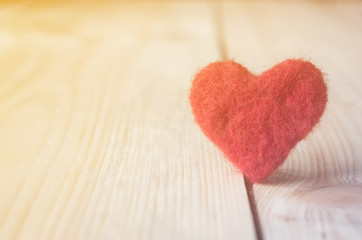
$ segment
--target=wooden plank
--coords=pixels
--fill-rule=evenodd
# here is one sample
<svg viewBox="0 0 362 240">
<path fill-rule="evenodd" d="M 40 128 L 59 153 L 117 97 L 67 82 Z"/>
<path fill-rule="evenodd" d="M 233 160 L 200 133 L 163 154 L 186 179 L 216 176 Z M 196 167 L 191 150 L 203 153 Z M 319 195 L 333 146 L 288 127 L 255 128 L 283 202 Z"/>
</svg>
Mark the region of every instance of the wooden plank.
<svg viewBox="0 0 362 240">
<path fill-rule="evenodd" d="M 286 58 L 303 57 L 312 61 L 326 73 L 329 89 L 329 101 L 326 113 L 317 129 L 304 141 L 300 143 L 282 166 L 265 182 L 253 185 L 256 204 L 264 239 L 362 239 L 362 121 L 362 72 L 361 67 L 362 43 L 362 3 L 358 1 L 247 1 L 245 2 L 227 2 L 222 5 L 226 51 L 228 57 L 243 63 L 253 71 L 260 73 Z"/>
<path fill-rule="evenodd" d="M 255 239 L 254 227 L 243 179 L 204 136 L 193 121 L 187 96 L 193 74 L 202 66 L 219 58 L 210 5 L 206 2 L 195 3 L 169 2 L 89 2 L 60 1 L 51 3 L 2 3 L 0 14 L 0 196 L 0 239 Z"/>
</svg>

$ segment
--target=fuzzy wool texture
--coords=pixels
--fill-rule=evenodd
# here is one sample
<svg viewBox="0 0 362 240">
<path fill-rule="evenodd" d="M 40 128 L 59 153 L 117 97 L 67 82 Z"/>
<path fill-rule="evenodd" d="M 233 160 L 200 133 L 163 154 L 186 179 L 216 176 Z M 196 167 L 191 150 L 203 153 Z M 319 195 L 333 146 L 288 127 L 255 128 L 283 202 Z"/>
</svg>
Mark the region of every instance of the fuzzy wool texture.
<svg viewBox="0 0 362 240">
<path fill-rule="evenodd" d="M 243 66 L 233 61 L 214 62 L 210 64 L 197 73 L 193 81 L 189 96 L 195 120 L 205 134 L 248 179 L 255 183 L 263 181 L 268 175 L 284 162 L 290 152 L 300 140 L 304 139 L 319 121 L 326 107 L 327 99 L 327 89 L 322 72 L 310 62 L 299 59 L 289 59 L 282 62 L 258 76 L 251 73 Z"/>
</svg>

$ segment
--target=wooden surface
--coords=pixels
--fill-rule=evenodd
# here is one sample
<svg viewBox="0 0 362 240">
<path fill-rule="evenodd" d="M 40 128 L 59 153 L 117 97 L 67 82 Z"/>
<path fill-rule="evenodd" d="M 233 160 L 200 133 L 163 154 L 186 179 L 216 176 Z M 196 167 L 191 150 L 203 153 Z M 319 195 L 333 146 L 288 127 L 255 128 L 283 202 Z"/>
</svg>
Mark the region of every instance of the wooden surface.
<svg viewBox="0 0 362 240">
<path fill-rule="evenodd" d="M 0 239 L 283 239 L 362 239 L 362 229 L 362 1 L 250 1 L 242 2 L 194 1 L 144 1 L 130 2 L 116 1 L 16 2 L 9 1 L 0 3 Z M 258 74 L 288 57 L 305 57 L 317 64 L 327 75 L 330 99 L 326 113 L 319 127 L 291 153 L 286 162 L 264 183 L 251 186 L 208 140 L 193 121 L 187 96 L 193 74 L 209 62 L 232 57 Z"/>
</svg>

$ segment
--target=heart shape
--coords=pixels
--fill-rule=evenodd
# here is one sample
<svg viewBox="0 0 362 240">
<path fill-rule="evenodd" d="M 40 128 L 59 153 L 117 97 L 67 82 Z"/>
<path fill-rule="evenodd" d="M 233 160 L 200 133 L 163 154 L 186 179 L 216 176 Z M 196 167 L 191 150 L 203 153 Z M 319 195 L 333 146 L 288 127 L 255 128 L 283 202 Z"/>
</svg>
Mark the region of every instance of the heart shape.
<svg viewBox="0 0 362 240">
<path fill-rule="evenodd" d="M 253 182 L 259 182 L 263 180 L 274 170 L 284 162 L 290 151 L 301 140 L 306 137 L 318 122 L 325 109 L 327 101 L 327 88 L 320 70 L 311 63 L 300 59 L 289 59 L 268 70 L 259 76 L 254 75 L 241 65 L 233 61 L 216 62 L 210 64 L 197 73 L 193 81 L 189 97 L 195 119 L 206 136 L 223 151 L 227 158 L 247 177 Z"/>
</svg>

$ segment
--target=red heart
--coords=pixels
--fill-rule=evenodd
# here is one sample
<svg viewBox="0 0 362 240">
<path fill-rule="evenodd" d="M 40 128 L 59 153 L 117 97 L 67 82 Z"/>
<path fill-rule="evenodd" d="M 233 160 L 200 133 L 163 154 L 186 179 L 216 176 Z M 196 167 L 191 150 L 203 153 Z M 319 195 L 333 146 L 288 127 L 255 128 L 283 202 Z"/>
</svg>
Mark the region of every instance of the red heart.
<svg viewBox="0 0 362 240">
<path fill-rule="evenodd" d="M 195 76 L 190 93 L 190 100 L 195 120 L 209 139 L 221 149 L 231 162 L 236 166 L 253 182 L 259 182 L 263 180 L 275 169 L 284 162 L 291 149 L 301 140 L 306 137 L 313 127 L 317 124 L 325 109 L 327 101 L 327 88 L 321 72 L 312 63 L 302 60 L 289 60 L 282 62 L 259 76 L 254 75 L 241 65 L 232 61 L 218 62 L 212 63 L 204 68 Z"/>
</svg>

